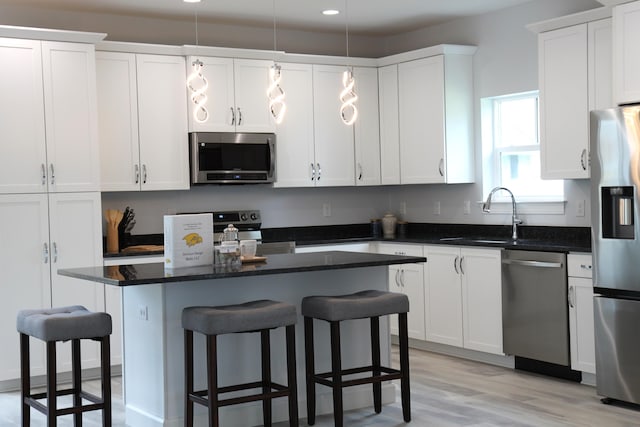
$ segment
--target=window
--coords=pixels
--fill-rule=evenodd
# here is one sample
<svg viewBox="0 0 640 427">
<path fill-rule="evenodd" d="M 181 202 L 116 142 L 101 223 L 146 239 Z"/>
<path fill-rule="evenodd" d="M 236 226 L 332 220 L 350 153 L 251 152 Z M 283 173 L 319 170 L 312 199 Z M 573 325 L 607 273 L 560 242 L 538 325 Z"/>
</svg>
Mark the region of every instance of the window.
<svg viewBox="0 0 640 427">
<path fill-rule="evenodd" d="M 540 175 L 540 155 L 538 115 L 538 91 L 482 99 L 482 125 L 484 196 L 488 194 L 493 187 L 502 186 L 510 189 L 518 201 L 558 201 L 563 198 L 564 184 L 562 180 L 541 180 Z M 499 193 L 495 195 L 505 197 L 508 195 Z"/>
</svg>

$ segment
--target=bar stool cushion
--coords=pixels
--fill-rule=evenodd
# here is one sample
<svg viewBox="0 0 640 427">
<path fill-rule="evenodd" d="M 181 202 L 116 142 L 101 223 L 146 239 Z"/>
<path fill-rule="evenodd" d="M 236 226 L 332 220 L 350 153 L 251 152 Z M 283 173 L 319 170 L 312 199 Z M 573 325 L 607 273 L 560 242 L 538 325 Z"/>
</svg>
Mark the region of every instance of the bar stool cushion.
<svg viewBox="0 0 640 427">
<path fill-rule="evenodd" d="M 391 314 L 401 313 L 405 313 L 409 311 L 409 304 L 408 297 L 404 294 L 373 290 L 366 290 L 348 295 L 330 296 L 311 296 L 303 298 L 302 302 L 301 311 L 303 316 L 331 321 L 338 321 L 374 317 Z"/>
<path fill-rule="evenodd" d="M 17 329 L 20 333 L 35 337 L 44 341 L 64 341 L 74 339 L 88 339 L 102 337 L 112 334 L 112 320 L 109 314 L 102 312 L 91 312 L 82 306 L 68 306 L 48 309 L 19 310 L 17 317 Z"/>
<path fill-rule="evenodd" d="M 224 334 L 257 331 L 295 324 L 297 319 L 296 309 L 294 305 L 270 300 L 259 300 L 235 305 L 209 307 L 205 306 L 187 307 L 182 311 L 182 327 L 186 329 L 199 332 L 206 335 L 220 335 Z"/>
</svg>

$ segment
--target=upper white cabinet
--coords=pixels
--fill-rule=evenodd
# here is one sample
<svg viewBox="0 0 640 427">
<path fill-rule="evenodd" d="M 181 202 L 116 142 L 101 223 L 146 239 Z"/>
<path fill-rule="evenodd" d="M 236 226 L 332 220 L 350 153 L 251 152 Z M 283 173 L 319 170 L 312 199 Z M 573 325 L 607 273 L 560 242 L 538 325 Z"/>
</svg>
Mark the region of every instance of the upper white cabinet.
<svg viewBox="0 0 640 427">
<path fill-rule="evenodd" d="M 359 111 L 358 118 L 354 124 L 356 185 L 380 185 L 381 181 L 380 168 L 380 148 L 378 82 L 377 68 L 354 67 L 353 74 L 355 81 L 355 91 L 358 96 L 357 107 Z"/>
<path fill-rule="evenodd" d="M 472 133 L 473 124 L 472 77 L 472 59 L 471 55 L 453 54 L 446 54 L 405 62 L 398 65 L 399 132 L 400 150 L 400 184 L 435 183 L 455 183 L 474 182 L 474 153 Z"/>
<path fill-rule="evenodd" d="M 613 68 L 614 100 L 616 104 L 620 105 L 640 102 L 640 53 L 637 48 L 637 42 L 640 38 L 640 0 L 613 7 Z"/>
<path fill-rule="evenodd" d="M 269 72 L 273 61 L 193 56 L 187 58 L 187 73 L 192 73 L 192 64 L 199 59 L 203 64 L 201 72 L 208 84 L 208 88 L 206 92 L 208 99 L 204 106 L 209 113 L 205 121 L 197 121 L 194 111 L 195 105 L 191 100 L 191 91 L 188 91 L 189 103 L 189 131 L 225 132 L 275 132 L 275 123 L 269 111 L 269 100 L 267 94 L 267 90 L 269 86 Z M 193 84 L 194 88 L 200 88 L 203 82 L 196 77 Z"/>
<path fill-rule="evenodd" d="M 559 29 L 542 33 L 538 35 L 539 61 L 541 170 L 542 177 L 548 179 L 570 179 L 589 178 L 589 109 L 611 107 L 611 31 L 610 20 L 606 19 Z"/>
<path fill-rule="evenodd" d="M 592 278 L 592 254 L 578 254 L 570 253 L 567 257 L 568 290 L 570 337 L 571 369 L 596 374 L 594 327 L 594 313 L 593 302 L 594 296 Z"/>
<path fill-rule="evenodd" d="M 399 118 L 398 79 L 398 64 L 393 64 L 378 68 L 380 131 L 380 148 L 381 164 L 380 168 L 382 184 L 400 184 L 400 145 Z"/>
<path fill-rule="evenodd" d="M 185 59 L 177 56 L 147 55 L 112 52 L 97 52 L 97 76 L 101 163 L 102 167 L 102 191 L 172 190 L 189 188 L 188 138 L 186 91 Z"/>
<path fill-rule="evenodd" d="M 95 71 L 95 54 L 93 45 L 80 43 L 44 42 L 30 40 L 0 39 L 0 126 L 0 136 L 4 142 L 0 148 L 0 193 L 65 192 L 94 191 L 99 189 L 99 161 L 97 129 Z"/>
<path fill-rule="evenodd" d="M 346 186 L 355 185 L 355 171 L 354 132 L 353 127 L 343 123 L 340 114 L 341 103 L 339 95 L 343 89 L 342 80 L 343 74 L 346 68 L 341 66 L 313 65 L 313 100 L 314 124 L 315 164 L 310 164 L 312 178 L 317 186 Z"/>
</svg>

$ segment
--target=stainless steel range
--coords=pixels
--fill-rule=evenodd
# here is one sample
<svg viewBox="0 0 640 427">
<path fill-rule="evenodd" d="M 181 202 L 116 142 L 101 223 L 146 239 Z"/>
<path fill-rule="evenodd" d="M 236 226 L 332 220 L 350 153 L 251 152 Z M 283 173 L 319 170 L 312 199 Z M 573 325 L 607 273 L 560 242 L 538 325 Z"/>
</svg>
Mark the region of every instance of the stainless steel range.
<svg viewBox="0 0 640 427">
<path fill-rule="evenodd" d="M 238 237 L 241 240 L 255 240 L 262 243 L 261 220 L 260 210 L 241 210 L 239 211 L 227 211 L 213 212 L 214 236 L 214 242 L 219 243 L 222 237 L 222 232 L 227 225 L 232 224 L 239 230 Z"/>
</svg>

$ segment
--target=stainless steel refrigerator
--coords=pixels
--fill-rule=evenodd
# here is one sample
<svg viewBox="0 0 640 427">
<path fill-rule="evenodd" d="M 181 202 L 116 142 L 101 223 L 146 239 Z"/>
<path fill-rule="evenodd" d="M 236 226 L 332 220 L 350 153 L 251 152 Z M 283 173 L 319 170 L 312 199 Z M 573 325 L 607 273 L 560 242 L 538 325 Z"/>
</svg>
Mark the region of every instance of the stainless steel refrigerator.
<svg viewBox="0 0 640 427">
<path fill-rule="evenodd" d="M 605 398 L 605 402 L 611 399 L 640 404 L 640 219 L 638 215 L 640 208 L 639 194 L 640 182 L 640 105 L 591 112 L 591 182 L 592 236 L 594 263 L 594 308 L 597 393 Z"/>
</svg>

